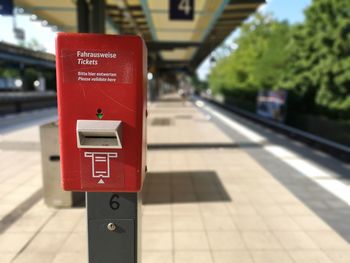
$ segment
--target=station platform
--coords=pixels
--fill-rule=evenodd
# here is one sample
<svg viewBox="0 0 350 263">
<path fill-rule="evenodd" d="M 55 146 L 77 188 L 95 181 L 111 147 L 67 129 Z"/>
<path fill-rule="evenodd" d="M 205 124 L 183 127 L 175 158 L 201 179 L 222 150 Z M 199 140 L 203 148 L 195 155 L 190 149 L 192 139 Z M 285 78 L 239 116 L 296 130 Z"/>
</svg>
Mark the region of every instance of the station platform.
<svg viewBox="0 0 350 263">
<path fill-rule="evenodd" d="M 350 166 L 333 158 L 248 121 L 199 99 L 184 102 L 174 95 L 164 97 L 160 101 L 149 104 L 148 135 L 148 174 L 143 188 L 142 223 L 142 263 L 350 263 Z M 42 183 L 39 132 L 38 126 L 32 126 L 0 135 L 0 254 L 0 262 L 87 262 L 86 217 L 84 208 L 64 209 L 47 208 L 42 199 Z"/>
</svg>

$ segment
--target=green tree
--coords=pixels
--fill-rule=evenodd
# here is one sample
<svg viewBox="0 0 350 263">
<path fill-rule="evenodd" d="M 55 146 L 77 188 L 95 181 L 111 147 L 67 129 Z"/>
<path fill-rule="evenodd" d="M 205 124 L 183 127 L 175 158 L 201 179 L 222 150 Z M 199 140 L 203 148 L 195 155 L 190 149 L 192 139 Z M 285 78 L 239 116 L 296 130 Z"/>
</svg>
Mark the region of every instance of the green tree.
<svg viewBox="0 0 350 263">
<path fill-rule="evenodd" d="M 19 76 L 19 74 L 18 70 L 10 68 L 0 68 L 0 77 L 7 78 L 14 78 Z"/>
<path fill-rule="evenodd" d="M 270 15 L 265 16 L 258 13 L 250 22 L 243 24 L 240 31 L 240 35 L 235 41 L 236 49 L 228 56 L 218 61 L 209 78 L 210 87 L 217 93 L 225 93 L 237 97 L 240 93 L 244 98 L 248 93 L 250 98 L 255 100 L 256 91 L 263 89 L 271 89 L 277 87 L 276 83 L 280 80 L 286 63 L 288 58 L 288 53 L 287 44 L 291 34 L 291 28 L 288 23 L 275 21 Z"/>
<path fill-rule="evenodd" d="M 292 90 L 298 95 L 309 108 L 322 109 L 341 114 L 345 112 L 350 113 L 350 5 L 350 1 L 340 0 L 314 0 L 311 6 L 306 10 L 305 14 L 306 18 L 304 23 L 295 30 L 290 45 L 290 57 L 288 61 L 288 67 L 279 85 Z"/>
</svg>

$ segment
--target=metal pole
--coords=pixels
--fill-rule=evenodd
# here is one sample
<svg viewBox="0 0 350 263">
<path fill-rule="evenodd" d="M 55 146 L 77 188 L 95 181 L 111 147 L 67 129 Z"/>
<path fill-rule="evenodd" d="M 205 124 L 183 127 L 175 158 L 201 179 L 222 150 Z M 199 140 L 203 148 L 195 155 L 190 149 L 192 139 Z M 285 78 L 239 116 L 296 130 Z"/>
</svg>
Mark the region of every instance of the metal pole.
<svg viewBox="0 0 350 263">
<path fill-rule="evenodd" d="M 136 193 L 93 193 L 87 193 L 87 209 L 88 231 L 88 241 L 89 263 L 137 263 L 141 262 L 139 253 L 140 249 L 140 219 L 141 209 L 140 194 Z"/>
<path fill-rule="evenodd" d="M 105 12 L 106 7 L 105 0 L 91 0 L 91 32 L 96 33 L 105 33 L 105 21 L 106 17 Z"/>
<path fill-rule="evenodd" d="M 86 197 L 88 241 L 88 255 L 89 263 L 141 263 L 140 248 L 141 241 L 140 234 L 141 219 L 139 219 L 141 214 L 141 202 L 139 193 L 115 193 L 87 192 Z M 78 28 L 79 32 L 105 33 L 105 0 L 90 0 L 91 8 L 90 12 L 86 0 L 77 0 L 78 20 Z M 91 27 L 88 26 L 91 21 Z"/>
<path fill-rule="evenodd" d="M 22 63 L 20 63 L 19 72 L 22 82 L 22 90 L 24 91 L 28 90 L 28 80 L 26 72 L 26 66 Z"/>
<path fill-rule="evenodd" d="M 89 6 L 86 0 L 77 0 L 77 14 L 78 28 L 78 32 L 81 33 L 88 33 L 89 31 Z"/>
</svg>

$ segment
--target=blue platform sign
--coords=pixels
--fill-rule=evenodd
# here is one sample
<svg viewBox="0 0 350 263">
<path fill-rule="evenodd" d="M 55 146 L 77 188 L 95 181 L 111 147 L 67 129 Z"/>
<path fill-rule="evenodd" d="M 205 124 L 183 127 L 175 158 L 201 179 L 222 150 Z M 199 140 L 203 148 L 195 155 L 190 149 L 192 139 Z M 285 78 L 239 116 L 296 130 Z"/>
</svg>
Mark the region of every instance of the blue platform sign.
<svg viewBox="0 0 350 263">
<path fill-rule="evenodd" d="M 12 15 L 13 13 L 13 0 L 0 0 L 0 14 L 3 15 Z"/>
<path fill-rule="evenodd" d="M 169 0 L 169 8 L 170 6 L 169 13 L 169 19 L 172 20 L 193 20 L 194 14 L 194 0 Z"/>
</svg>

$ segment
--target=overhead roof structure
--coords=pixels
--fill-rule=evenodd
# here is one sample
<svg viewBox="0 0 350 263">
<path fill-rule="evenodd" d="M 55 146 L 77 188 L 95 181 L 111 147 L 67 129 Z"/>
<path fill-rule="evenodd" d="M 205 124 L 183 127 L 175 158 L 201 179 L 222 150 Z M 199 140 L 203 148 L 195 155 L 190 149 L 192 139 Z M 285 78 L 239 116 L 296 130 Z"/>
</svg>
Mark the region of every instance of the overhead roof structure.
<svg viewBox="0 0 350 263">
<path fill-rule="evenodd" d="M 54 55 L 39 51 L 34 51 L 27 48 L 19 47 L 15 45 L 10 44 L 1 42 L 0 45 L 0 66 L 4 65 L 8 66 L 11 65 L 16 65 L 16 67 L 20 67 L 20 65 L 32 66 L 38 68 L 51 69 L 55 69 L 55 57 Z"/>
<path fill-rule="evenodd" d="M 117 33 L 128 34 L 138 34 L 144 37 L 150 51 L 156 54 L 158 67 L 168 69 L 183 67 L 194 69 L 243 21 L 254 12 L 266 0 L 195 0 L 194 19 L 190 21 L 169 20 L 169 0 L 106 0 L 106 34 L 113 34 Z M 47 1 L 49 0 L 15 0 L 16 6 L 22 7 L 27 11 L 36 15 L 42 19 L 47 20 L 49 24 L 55 25 L 61 30 L 67 32 L 77 32 L 77 18 L 75 1 L 71 0 Z"/>
</svg>

